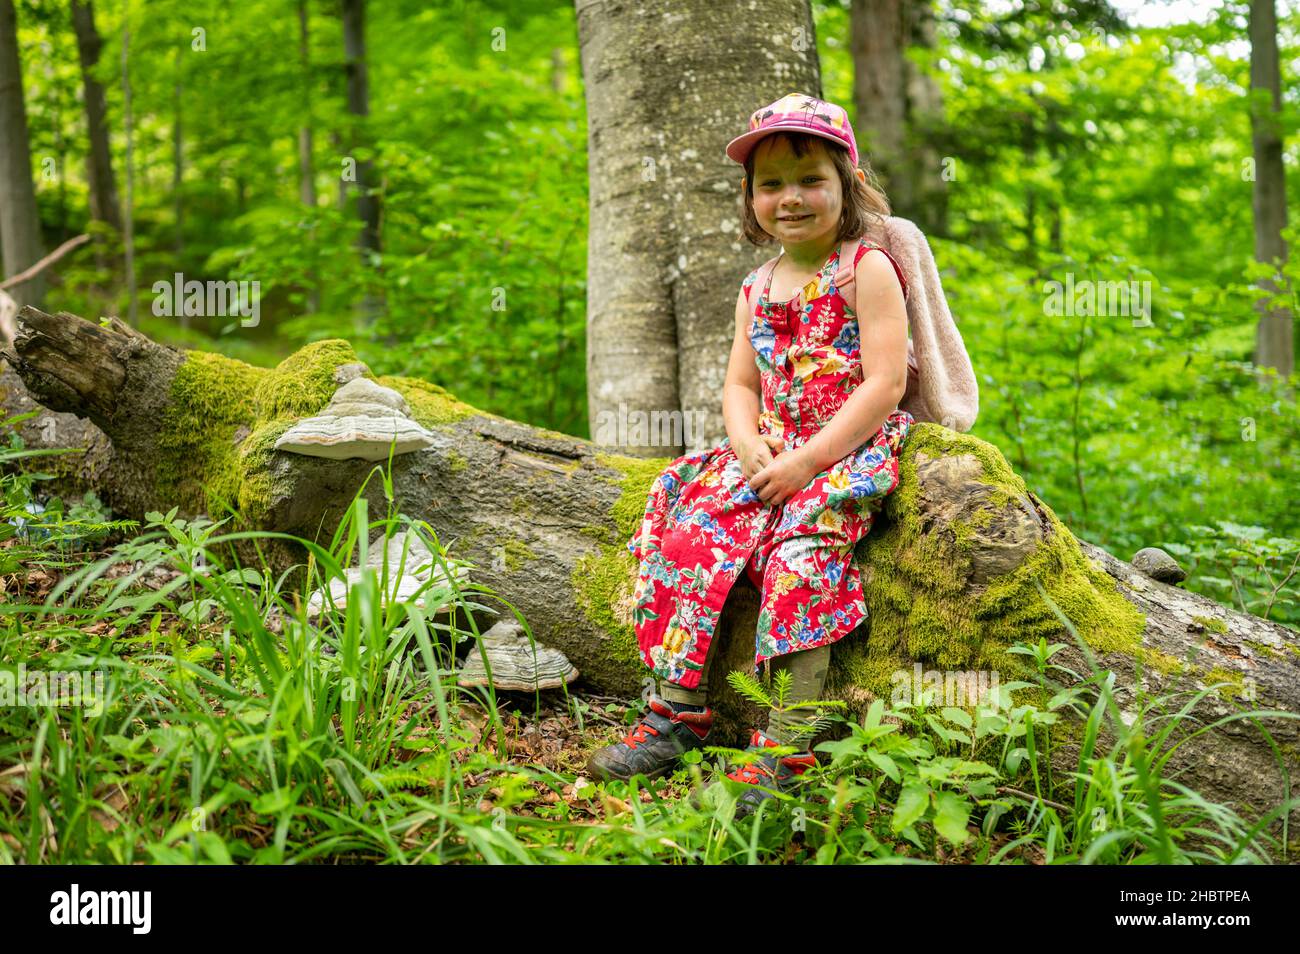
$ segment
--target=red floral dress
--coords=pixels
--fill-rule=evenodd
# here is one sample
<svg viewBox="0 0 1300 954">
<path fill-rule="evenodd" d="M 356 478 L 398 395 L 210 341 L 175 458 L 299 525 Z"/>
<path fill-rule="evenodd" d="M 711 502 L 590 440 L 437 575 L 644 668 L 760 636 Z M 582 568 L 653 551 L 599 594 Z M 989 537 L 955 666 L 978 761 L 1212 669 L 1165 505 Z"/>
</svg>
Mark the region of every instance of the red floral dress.
<svg viewBox="0 0 1300 954">
<path fill-rule="evenodd" d="M 833 643 L 859 625 L 867 614 L 853 548 L 870 530 L 886 496 L 898 485 L 898 454 L 914 420 L 908 412 L 895 409 L 872 438 L 777 506 L 766 505 L 750 487 L 728 438 L 705 452 L 678 457 L 661 472 L 648 496 L 641 528 L 626 545 L 639 562 L 632 617 L 643 659 L 660 677 L 686 688 L 695 688 L 726 597 L 743 569 L 763 595 L 756 636 L 755 668 L 768 658 Z M 742 285 L 755 313 L 748 332 L 761 377 L 760 434 L 782 436 L 788 451 L 802 445 L 834 416 L 863 378 L 857 320 L 833 283 L 839 256 L 838 244 L 818 274 L 789 302 L 769 302 L 771 276 L 755 304 L 752 289 L 757 270 L 747 276 Z M 873 247 L 863 242 L 857 248 L 854 265 Z M 907 289 L 901 268 L 890 256 L 906 297 Z"/>
</svg>

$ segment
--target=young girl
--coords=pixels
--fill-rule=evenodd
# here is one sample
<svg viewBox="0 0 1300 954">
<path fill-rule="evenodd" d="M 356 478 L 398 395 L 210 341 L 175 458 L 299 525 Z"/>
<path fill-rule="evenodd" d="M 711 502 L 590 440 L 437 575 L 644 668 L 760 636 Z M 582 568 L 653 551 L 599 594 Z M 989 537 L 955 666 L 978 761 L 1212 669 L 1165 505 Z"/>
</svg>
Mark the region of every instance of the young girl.
<svg viewBox="0 0 1300 954">
<path fill-rule="evenodd" d="M 805 95 L 791 94 L 753 113 L 747 132 L 729 143 L 726 155 L 744 166 L 744 232 L 754 245 L 778 240 L 782 254 L 745 277 L 737 300 L 735 336 L 722 400 L 727 436 L 715 449 L 678 458 L 662 472 L 648 498 L 642 527 L 627 546 L 640 562 L 633 617 L 642 655 L 661 682 L 647 715 L 618 743 L 594 753 L 587 769 L 604 778 L 656 777 L 671 771 L 682 753 L 707 741 L 713 718 L 707 695 L 714 631 L 732 583 L 745 571 L 762 593 L 754 662 L 792 671 L 792 702 L 820 698 L 832 644 L 867 618 L 853 552 L 898 482 L 898 453 L 915 419 L 897 407 L 907 384 L 906 286 L 902 270 L 885 249 L 857 240 L 890 212 L 887 201 L 858 166 L 857 146 L 844 109 Z M 778 758 L 767 756 L 727 773 L 732 780 L 751 785 L 738 806 L 743 814 L 816 763 L 811 751 Z M 796 718 L 772 710 L 765 731 L 753 730 L 750 751 L 795 741 Z M 854 287 L 847 302 L 839 290 L 851 276 Z"/>
</svg>

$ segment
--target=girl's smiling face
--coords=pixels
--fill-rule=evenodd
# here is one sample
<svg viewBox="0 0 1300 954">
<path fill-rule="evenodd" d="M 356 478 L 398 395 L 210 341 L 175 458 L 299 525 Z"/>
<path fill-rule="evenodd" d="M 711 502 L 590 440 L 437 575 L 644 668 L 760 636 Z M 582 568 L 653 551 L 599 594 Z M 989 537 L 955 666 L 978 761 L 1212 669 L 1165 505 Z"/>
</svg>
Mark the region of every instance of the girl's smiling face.
<svg viewBox="0 0 1300 954">
<path fill-rule="evenodd" d="M 842 191 L 838 173 L 825 148 L 818 142 L 801 158 L 795 155 L 789 143 L 784 137 L 772 136 L 760 141 L 754 152 L 753 211 L 761 227 L 787 247 L 825 244 L 827 235 L 833 239 L 837 232 L 842 210 Z"/>
</svg>

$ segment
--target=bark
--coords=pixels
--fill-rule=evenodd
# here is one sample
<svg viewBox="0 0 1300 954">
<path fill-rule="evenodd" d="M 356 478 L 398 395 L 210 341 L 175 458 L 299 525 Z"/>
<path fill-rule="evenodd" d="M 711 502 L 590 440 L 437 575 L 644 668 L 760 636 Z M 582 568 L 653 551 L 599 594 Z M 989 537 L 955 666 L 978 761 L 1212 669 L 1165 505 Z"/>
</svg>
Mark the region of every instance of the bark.
<svg viewBox="0 0 1300 954">
<path fill-rule="evenodd" d="M 916 215 L 912 217 L 928 235 L 948 236 L 948 194 L 942 150 L 937 144 L 946 138 L 944 110 L 941 86 L 932 74 L 909 58 L 905 58 L 904 65 L 907 81 L 908 124 L 907 149 L 913 173 L 911 202 Z M 904 23 L 907 46 L 933 51 L 937 43 L 937 25 L 931 0 L 909 0 Z"/>
<path fill-rule="evenodd" d="M 303 122 L 299 129 L 298 148 L 299 166 L 300 200 L 306 206 L 314 209 L 317 201 L 313 157 L 313 128 L 311 120 L 312 115 L 309 13 L 306 0 L 299 0 L 297 7 L 299 26 L 299 67 L 302 74 L 302 96 Z"/>
<path fill-rule="evenodd" d="M 861 165 L 872 168 L 881 178 L 892 206 L 898 214 L 916 221 L 927 234 L 947 235 L 947 193 L 940 151 L 935 145 L 943 126 L 942 92 L 937 82 L 905 54 L 912 47 L 934 48 L 936 37 L 934 14 L 929 0 L 854 0 L 850 12 L 850 47 L 854 65 L 854 98 Z"/>
<path fill-rule="evenodd" d="M 3 276 L 10 276 L 22 272 L 43 256 L 43 247 L 31 165 L 29 133 L 26 115 L 17 38 L 17 20 L 12 0 L 0 0 L 0 252 L 3 256 Z M 45 286 L 44 278 L 38 274 L 31 279 L 11 289 L 10 294 L 18 304 L 40 302 Z"/>
<path fill-rule="evenodd" d="M 552 58 L 551 80 L 552 90 L 558 95 L 563 95 L 567 78 L 567 66 L 565 56 L 565 48 L 560 46 L 552 47 Z"/>
<path fill-rule="evenodd" d="M 1255 236 L 1255 256 L 1257 261 L 1271 263 L 1280 270 L 1288 256 L 1282 233 L 1287 221 L 1281 122 L 1281 90 L 1275 0 L 1251 0 L 1249 26 L 1251 49 L 1250 84 L 1251 102 L 1252 147 L 1255 161 L 1255 175 L 1252 198 Z M 1266 299 L 1259 303 L 1260 318 L 1257 328 L 1255 364 L 1276 368 L 1280 377 L 1289 377 L 1294 367 L 1294 343 L 1293 316 L 1286 306 L 1271 306 Z M 1260 287 L 1276 295 L 1280 291 L 1276 282 L 1265 279 L 1260 282 Z"/>
<path fill-rule="evenodd" d="M 123 127 L 125 134 L 125 201 L 123 227 L 125 279 L 129 297 L 128 320 L 132 327 L 138 326 L 138 295 L 135 262 L 134 203 L 134 124 L 132 106 L 132 90 L 129 70 L 130 28 L 129 16 L 124 20 L 120 67 L 123 99 Z"/>
<path fill-rule="evenodd" d="M 317 195 L 314 164 L 314 137 L 312 95 L 313 80 L 310 53 L 310 13 L 306 0 L 299 0 L 297 9 L 299 22 L 299 63 L 302 85 L 302 108 L 303 122 L 299 128 L 298 143 L 298 155 L 300 199 L 304 206 L 314 212 L 317 205 Z M 320 312 L 320 286 L 313 282 L 307 292 L 309 313 Z"/>
<path fill-rule="evenodd" d="M 380 253 L 380 207 L 378 195 L 374 193 L 376 183 L 373 160 L 356 157 L 357 148 L 368 144 L 365 125 L 369 112 L 368 72 L 365 33 L 365 0 L 342 0 L 342 15 L 348 111 L 354 118 L 351 147 L 356 164 L 357 213 L 362 223 L 357 245 L 366 269 L 371 268 L 372 257 Z M 378 318 L 382 306 L 376 295 L 367 293 L 358 305 L 357 319 L 359 329 L 372 323 Z"/>
<path fill-rule="evenodd" d="M 1029 567 L 1077 627 L 1102 668 L 1114 672 L 1117 704 L 1130 713 L 1143 695 L 1191 690 L 1224 680 L 1253 695 L 1253 708 L 1300 714 L 1300 637 L 1296 632 L 1150 578 L 1102 549 L 1077 539 L 1013 473 L 991 444 L 930 424 L 919 424 L 904 448 L 900 483 L 857 555 L 870 615 L 868 624 L 835 644 L 827 691 L 857 714 L 885 690 L 865 674 L 876 668 L 980 669 L 989 642 L 1011 635 L 1068 644 L 1053 661 L 1086 674 L 1084 651 L 1043 607 L 1014 601 L 1013 585 Z M 475 562 L 474 577 L 518 607 L 537 639 L 566 653 L 591 688 L 636 696 L 650 676 L 637 651 L 630 624 L 635 567 L 623 545 L 639 524 L 647 492 L 665 460 L 643 461 L 608 453 L 587 441 L 513 422 L 448 400 L 435 422 L 417 401 L 419 382 L 383 379 L 404 392 L 439 439 L 437 446 L 393 461 L 394 493 L 403 513 L 428 522 L 455 556 Z M 149 509 L 198 512 L 188 496 L 160 495 L 154 475 L 170 453 L 165 422 L 183 399 L 182 378 L 211 416 L 210 438 L 238 455 L 262 422 L 224 414 L 211 398 L 256 372 L 258 393 L 275 392 L 287 366 L 302 366 L 303 351 L 276 370 L 255 372 L 234 360 L 173 351 L 113 320 L 106 329 L 68 314 L 50 315 L 25 307 L 10 359 L 17 372 L 0 379 L 6 411 L 32 410 L 33 399 L 55 414 L 76 414 L 104 432 L 102 441 L 86 428 L 62 445 L 93 441 L 82 470 L 119 514 L 138 518 Z M 1288 773 L 1297 773 L 1300 730 L 1294 718 L 1266 717 L 1219 726 L 1181 744 L 1169 766 L 1180 782 L 1250 815 L 1281 803 L 1284 781 L 1262 728 L 1270 733 Z M 336 461 L 272 452 L 254 465 L 270 489 L 262 507 L 244 513 L 260 527 L 327 541 L 341 514 L 374 466 L 364 461 Z M 734 585 L 718 626 L 720 672 L 751 670 L 759 594 L 743 574 Z M 717 679 L 721 738 L 737 741 L 759 715 Z M 326 402 L 351 351 L 338 341 L 318 392 L 298 407 L 297 417 L 312 413 Z M 1236 708 L 1230 693 L 1207 695 L 1192 713 L 1205 726 Z M 1137 622 L 1132 645 L 1112 638 L 1129 616 Z M 373 512 L 383 512 L 382 489 L 372 480 L 367 491 Z M 1062 748 L 1056 771 L 1071 771 L 1072 742 Z M 50 429 L 33 426 L 23 433 L 35 447 Z M 941 592 L 927 589 L 928 579 L 953 571 Z M 200 360 L 213 377 L 185 377 Z M 303 554 L 287 551 L 273 555 L 285 565 Z M 958 643 L 940 640 L 952 628 L 964 634 Z M 1185 722 L 1173 740 L 1190 735 Z"/>
<path fill-rule="evenodd" d="M 183 191 L 184 166 L 183 83 L 183 50 L 177 46 L 175 54 L 175 79 L 173 88 L 172 179 L 174 223 L 174 236 L 173 247 L 177 262 L 182 262 L 185 249 L 184 236 L 184 214 Z M 181 328 L 189 328 L 189 314 L 181 314 L 180 319 Z"/>
<path fill-rule="evenodd" d="M 874 169 L 881 177 L 892 204 L 910 219 L 914 191 L 905 151 L 907 103 L 904 15 L 905 0 L 855 0 L 851 7 L 850 33 L 854 72 L 854 96 L 859 132 L 859 152 L 868 156 Z"/>
<path fill-rule="evenodd" d="M 576 0 L 584 88 L 587 96 L 590 189 L 587 335 L 589 424 L 596 439 L 635 457 L 674 456 L 711 446 L 726 436 L 720 406 L 740 276 L 777 252 L 772 246 L 758 254 L 741 235 L 743 168 L 726 157 L 722 146 L 745 130 L 752 111 L 793 91 L 822 96 L 810 5 L 779 0 L 753 0 L 739 22 L 731 5 L 699 0 L 674 5 L 670 15 L 657 5 L 613 4 Z M 656 414 L 669 414 L 682 426 L 643 443 L 617 424 Z"/>
<path fill-rule="evenodd" d="M 95 75 L 102 48 L 102 39 L 95 26 L 93 3 L 75 0 L 71 5 L 72 22 L 77 41 L 83 85 L 83 96 L 89 146 L 87 154 L 87 176 L 89 188 L 91 218 L 109 225 L 119 233 L 123 227 L 109 144 L 106 96 L 104 88 Z"/>
</svg>

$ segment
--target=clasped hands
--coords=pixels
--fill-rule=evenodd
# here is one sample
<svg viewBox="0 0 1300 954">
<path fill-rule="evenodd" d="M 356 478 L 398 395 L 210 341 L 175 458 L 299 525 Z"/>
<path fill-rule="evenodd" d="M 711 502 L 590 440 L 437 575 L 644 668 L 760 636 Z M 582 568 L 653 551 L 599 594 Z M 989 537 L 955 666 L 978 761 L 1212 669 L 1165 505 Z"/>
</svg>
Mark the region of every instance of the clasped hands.
<svg viewBox="0 0 1300 954">
<path fill-rule="evenodd" d="M 819 470 L 802 447 L 787 451 L 783 439 L 777 436 L 758 434 L 745 443 L 738 454 L 743 473 L 751 488 L 766 505 L 776 506 L 782 504 L 789 496 L 806 487 Z"/>
</svg>

